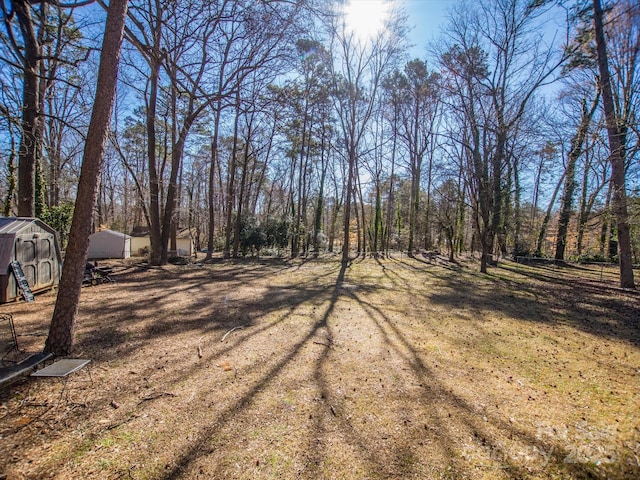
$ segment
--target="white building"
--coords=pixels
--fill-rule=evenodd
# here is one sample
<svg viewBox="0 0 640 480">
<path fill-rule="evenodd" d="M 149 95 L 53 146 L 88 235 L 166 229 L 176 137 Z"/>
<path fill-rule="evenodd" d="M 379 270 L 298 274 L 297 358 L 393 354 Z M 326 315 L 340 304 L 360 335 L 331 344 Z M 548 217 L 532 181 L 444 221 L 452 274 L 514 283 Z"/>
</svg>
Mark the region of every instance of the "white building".
<svg viewBox="0 0 640 480">
<path fill-rule="evenodd" d="M 131 257 L 131 237 L 122 233 L 110 230 L 102 230 L 91 235 L 89 242 L 88 259 L 92 260 L 101 259 L 125 259 Z"/>
<path fill-rule="evenodd" d="M 131 255 L 136 256 L 144 256 L 148 254 L 151 245 L 150 238 L 147 229 L 139 228 L 134 230 L 131 239 Z M 195 244 L 189 230 L 187 229 L 182 231 L 177 234 L 176 242 L 177 252 L 173 252 L 170 254 L 185 257 L 190 257 L 195 255 Z"/>
</svg>

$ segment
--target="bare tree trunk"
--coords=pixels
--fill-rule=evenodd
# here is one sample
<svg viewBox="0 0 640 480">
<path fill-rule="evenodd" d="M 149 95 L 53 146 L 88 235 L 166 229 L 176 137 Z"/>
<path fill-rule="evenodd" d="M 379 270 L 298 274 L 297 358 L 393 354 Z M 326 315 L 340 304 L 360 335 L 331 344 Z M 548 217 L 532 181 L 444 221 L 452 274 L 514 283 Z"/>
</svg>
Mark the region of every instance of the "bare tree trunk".
<svg viewBox="0 0 640 480">
<path fill-rule="evenodd" d="M 361 239 L 361 234 L 363 227 L 361 224 L 360 217 L 358 209 L 359 204 L 358 199 L 358 189 L 357 184 L 354 184 L 352 203 L 353 207 L 353 212 L 355 217 L 356 225 L 356 257 L 360 255 L 362 246 Z"/>
<path fill-rule="evenodd" d="M 357 235 L 357 251 L 358 257 L 361 253 L 364 259 L 366 256 L 366 219 L 360 178 L 359 175 L 356 179 L 353 202 L 354 206 L 354 211 L 356 215 L 358 237 Z M 361 212 L 357 212 L 359 208 Z"/>
<path fill-rule="evenodd" d="M 215 168 L 218 161 L 218 142 L 220 118 L 221 116 L 222 102 L 219 101 L 216 108 L 214 124 L 214 130 L 211 145 L 211 163 L 209 171 L 208 188 L 208 217 L 209 223 L 208 228 L 207 249 L 206 260 L 211 260 L 214 248 L 214 235 L 215 213 L 215 187 Z"/>
<path fill-rule="evenodd" d="M 269 136 L 268 145 L 264 158 L 264 161 L 260 169 L 255 185 L 255 193 L 253 197 L 253 201 L 251 207 L 251 211 L 254 216 L 256 213 L 257 207 L 261 192 L 265 186 L 265 180 L 268 166 L 271 158 L 271 154 L 273 147 L 273 143 L 278 127 L 277 117 L 274 117 L 273 124 L 271 132 Z M 268 201 L 272 201 L 270 197 Z"/>
<path fill-rule="evenodd" d="M 150 86 L 149 101 L 146 114 L 147 142 L 149 174 L 150 202 L 149 212 L 150 214 L 150 240 L 151 246 L 150 259 L 152 264 L 159 265 L 161 261 L 161 240 L 160 207 L 161 203 L 160 194 L 160 181 L 157 170 L 156 159 L 156 137 L 155 128 L 156 110 L 158 86 L 158 80 L 160 69 L 160 64 L 159 60 L 154 60 L 151 64 Z"/>
<path fill-rule="evenodd" d="M 309 233 L 311 228 L 308 221 L 307 208 L 308 210 L 308 197 L 310 178 L 310 170 L 309 165 L 311 154 L 311 149 L 307 147 L 307 152 L 305 156 L 302 186 L 302 197 L 301 204 L 299 207 L 299 211 L 301 215 L 301 225 L 303 226 L 303 230 L 300 235 L 300 239 L 302 240 L 302 253 L 305 257 L 308 254 L 310 234 Z M 310 146 L 311 140 L 311 131 L 309 131 L 309 138 L 308 143 Z"/>
<path fill-rule="evenodd" d="M 521 246 L 522 217 L 521 202 L 521 193 L 522 191 L 520 181 L 518 157 L 514 156 L 513 163 L 514 200 L 514 249 L 513 253 L 514 259 L 523 250 Z"/>
<path fill-rule="evenodd" d="M 545 238 L 548 225 L 552 215 L 553 205 L 554 205 L 561 186 L 564 180 L 564 173 L 557 183 L 551 198 L 544 218 L 541 225 L 537 241 L 535 255 L 538 256 L 542 256 L 543 250 L 543 243 Z"/>
<path fill-rule="evenodd" d="M 503 233 L 505 218 L 505 213 L 503 207 L 503 170 L 506 153 L 506 126 L 504 126 L 504 120 L 502 117 L 502 111 L 498 111 L 498 131 L 496 135 L 496 142 L 495 151 L 492 156 L 491 164 L 492 172 L 491 180 L 492 184 L 492 199 L 491 220 L 488 226 L 488 231 L 489 253 L 493 253 L 496 239 L 500 242 L 499 236 Z"/>
<path fill-rule="evenodd" d="M 234 123 L 233 143 L 229 165 L 226 205 L 227 205 L 226 214 L 226 227 L 224 253 L 224 258 L 230 258 L 231 254 L 231 237 L 233 229 L 232 221 L 233 219 L 233 212 L 235 200 L 235 184 L 236 164 L 238 127 L 240 112 L 240 95 L 238 90 L 236 98 L 236 111 Z"/>
<path fill-rule="evenodd" d="M 354 186 L 354 181 L 356 165 L 356 157 L 355 146 L 349 146 L 348 159 L 348 174 L 347 183 L 345 186 L 344 223 L 344 233 L 342 249 L 342 264 L 346 266 L 349 261 L 350 241 L 351 203 L 352 193 Z"/>
<path fill-rule="evenodd" d="M 45 346 L 45 351 L 60 355 L 68 355 L 72 350 L 74 339 L 74 329 L 88 248 L 91 225 L 92 211 L 96 201 L 97 189 L 104 158 L 104 152 L 115 95 L 120 54 L 128 0 L 111 0 L 108 12 L 101 52 L 96 91 L 96 96 L 86 140 L 74 214 L 57 298 L 48 337 Z"/>
<path fill-rule="evenodd" d="M 457 188 L 458 186 L 457 195 L 456 229 L 457 243 L 456 249 L 459 254 L 463 252 L 465 241 L 464 243 L 466 229 L 465 226 L 465 212 L 466 206 L 464 192 L 467 190 L 464 184 L 462 168 L 458 173 Z"/>
<path fill-rule="evenodd" d="M 325 145 L 326 139 L 326 134 L 325 127 L 323 126 L 321 139 L 320 152 L 321 168 L 319 184 L 319 189 L 314 218 L 313 235 L 314 256 L 319 256 L 320 247 L 319 238 L 322 228 L 322 221 L 324 209 L 324 187 L 328 164 L 328 150 Z"/>
<path fill-rule="evenodd" d="M 304 169 L 306 167 L 305 155 L 306 157 L 308 149 L 307 142 L 307 136 L 311 137 L 308 131 L 312 128 L 308 125 L 309 121 L 308 109 L 309 107 L 307 98 L 305 100 L 304 113 L 300 140 L 299 159 L 299 168 L 297 186 L 297 201 L 296 210 L 292 232 L 291 253 L 291 257 L 297 257 L 300 253 L 300 238 L 302 215 Z"/>
<path fill-rule="evenodd" d="M 394 132 L 393 135 L 391 157 L 391 167 L 389 183 L 387 206 L 386 231 L 383 240 L 383 250 L 388 254 L 391 242 L 391 236 L 393 221 L 393 212 L 394 214 L 393 206 L 395 202 L 394 188 L 395 174 L 395 165 L 397 145 L 397 136 Z M 394 121 L 395 123 L 397 114 L 394 113 Z M 395 124 L 393 129 L 395 132 Z"/>
<path fill-rule="evenodd" d="M 599 72 L 599 81 L 602 94 L 606 120 L 610 151 L 610 162 L 612 167 L 613 197 L 613 209 L 616 216 L 616 222 L 618 237 L 618 252 L 620 267 L 620 288 L 635 288 L 632 260 L 631 242 L 627 206 L 627 202 L 625 182 L 625 166 L 623 134 L 615 110 L 612 92 L 603 24 L 603 15 L 600 0 L 593 0 L 594 12 L 594 22 Z"/>
<path fill-rule="evenodd" d="M 589 180 L 589 175 L 592 165 L 591 156 L 589 147 L 585 148 L 586 153 L 582 181 L 582 187 L 580 205 L 577 229 L 577 255 L 581 256 L 583 252 L 584 235 L 590 215 L 596 200 L 605 185 L 611 185 L 607 178 L 607 171 L 603 171 L 602 183 L 596 184 L 596 188 L 592 192 L 588 194 Z M 607 195 L 607 206 L 604 210 L 608 210 L 610 193 L 608 190 Z"/>
<path fill-rule="evenodd" d="M 590 162 L 589 158 L 589 146 L 587 145 L 585 149 L 587 153 L 584 164 L 580 197 L 580 201 L 577 226 L 577 238 L 576 253 L 579 258 L 582 254 L 584 233 L 588 216 L 588 211 L 587 198 Z"/>
<path fill-rule="evenodd" d="M 96 200 L 95 211 L 95 216 L 94 218 L 95 222 L 99 227 L 105 223 L 104 214 L 104 204 L 103 199 L 104 187 L 104 183 L 101 178 L 98 182 L 98 191 Z"/>
<path fill-rule="evenodd" d="M 420 202 L 420 187 L 421 167 L 422 159 L 412 159 L 411 176 L 412 174 L 411 183 L 411 197 L 409 209 L 409 234 L 407 254 L 411 257 L 413 256 L 416 249 L 415 244 L 415 237 L 417 230 L 417 224 Z"/>
<path fill-rule="evenodd" d="M 190 127 L 189 123 L 192 120 L 188 119 L 185 124 L 177 143 L 173 147 L 171 155 L 171 170 L 163 219 L 161 239 L 161 264 L 166 264 L 168 259 L 168 248 L 171 231 L 171 227 L 175 220 L 179 192 L 178 183 L 178 177 L 187 133 Z"/>
<path fill-rule="evenodd" d="M 38 125 L 40 117 L 38 96 L 39 92 L 39 77 L 38 66 L 40 62 L 40 49 L 31 13 L 31 2 L 22 0 L 12 2 L 14 10 L 17 16 L 24 41 L 23 80 L 23 94 L 22 135 L 19 150 L 18 179 L 18 215 L 24 217 L 33 217 L 35 208 L 35 172 L 38 137 L 37 139 Z"/>
<path fill-rule="evenodd" d="M 16 193 L 15 157 L 15 147 L 13 135 L 11 135 L 11 147 L 7 164 L 7 190 L 5 198 L 5 201 L 2 212 L 4 216 L 11 216 L 14 210 L 14 197 Z"/>
<path fill-rule="evenodd" d="M 529 220 L 532 228 L 534 228 L 537 220 L 537 213 L 538 209 L 539 195 L 540 185 L 542 177 L 542 172 L 544 165 L 544 156 L 542 152 L 540 152 L 540 160 L 534 176 L 533 185 L 534 186 L 532 199 L 530 216 Z"/>
<path fill-rule="evenodd" d="M 336 236 L 337 224 L 339 212 L 341 207 L 344 203 L 345 188 L 344 188 L 339 191 L 337 182 L 334 175 L 332 178 L 333 182 L 334 192 L 334 196 L 335 200 L 332 209 L 330 217 L 329 235 L 328 242 L 328 251 L 333 253 L 334 249 L 334 244 Z"/>
<path fill-rule="evenodd" d="M 600 244 L 600 251 L 599 249 L 600 256 L 608 261 L 610 256 L 611 224 L 611 205 L 612 189 L 613 185 L 611 181 L 609 181 L 603 213 L 603 218 L 601 227 Z"/>
<path fill-rule="evenodd" d="M 234 231 L 233 251 L 232 255 L 234 258 L 238 257 L 240 243 L 242 220 L 242 216 L 246 213 L 243 209 L 247 178 L 250 145 L 252 132 L 251 131 L 251 123 L 249 123 L 247 134 L 245 139 L 245 143 L 243 151 L 242 171 L 241 174 L 239 188 L 237 203 L 237 211 L 235 220 Z"/>
<path fill-rule="evenodd" d="M 382 218 L 382 196 L 380 179 L 379 177 L 375 179 L 375 206 L 373 224 L 372 228 L 373 232 L 371 240 L 371 245 L 370 249 L 376 259 L 377 258 L 380 250 L 380 241 L 383 235 Z"/>
<path fill-rule="evenodd" d="M 173 252 L 174 256 L 179 256 L 179 252 L 177 246 L 177 232 L 179 221 L 179 210 L 178 206 L 180 201 L 182 174 L 182 165 L 181 158 L 177 158 L 178 170 L 177 174 L 179 179 L 176 185 L 176 193 L 173 207 L 174 211 L 170 218 L 169 244 L 166 252 Z M 171 88 L 171 145 L 175 147 L 178 141 L 177 122 L 177 93 L 175 88 Z M 172 162 L 175 167 L 175 156 L 172 154 Z M 175 71 L 172 65 L 172 75 L 175 75 Z"/>
</svg>

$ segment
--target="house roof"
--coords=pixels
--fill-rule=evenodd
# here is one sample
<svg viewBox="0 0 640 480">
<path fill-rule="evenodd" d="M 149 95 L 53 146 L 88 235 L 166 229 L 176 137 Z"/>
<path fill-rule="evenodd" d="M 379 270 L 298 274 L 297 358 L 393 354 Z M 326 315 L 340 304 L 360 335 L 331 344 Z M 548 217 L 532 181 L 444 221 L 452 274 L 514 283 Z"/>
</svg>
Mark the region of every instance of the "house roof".
<svg viewBox="0 0 640 480">
<path fill-rule="evenodd" d="M 132 231 L 131 234 L 132 237 L 144 237 L 149 235 L 149 228 L 145 226 L 135 226 Z"/>
<path fill-rule="evenodd" d="M 145 226 L 137 226 L 133 228 L 131 233 L 131 237 L 149 237 L 150 233 L 149 229 Z M 194 236 L 194 232 L 189 229 L 184 229 L 177 232 L 176 238 L 190 238 Z"/>
</svg>

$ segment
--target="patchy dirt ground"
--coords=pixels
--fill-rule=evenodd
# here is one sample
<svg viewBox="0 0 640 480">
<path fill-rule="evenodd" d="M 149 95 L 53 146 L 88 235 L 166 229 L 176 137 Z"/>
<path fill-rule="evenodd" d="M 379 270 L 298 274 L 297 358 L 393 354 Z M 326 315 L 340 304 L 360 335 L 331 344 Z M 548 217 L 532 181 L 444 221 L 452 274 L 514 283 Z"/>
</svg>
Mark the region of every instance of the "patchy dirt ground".
<svg viewBox="0 0 640 480">
<path fill-rule="evenodd" d="M 451 264 L 419 258 L 396 257 L 356 261 L 344 271 L 337 260 L 217 262 L 213 264 L 147 268 L 134 264 L 114 264 L 116 283 L 83 288 L 78 319 L 76 358 L 92 359 L 90 366 L 71 375 L 67 381 L 27 377 L 0 392 L 0 478 L 249 479 L 283 478 L 380 479 L 384 478 L 459 479 L 640 478 L 640 295 L 615 289 L 615 272 L 598 268 L 526 266 L 505 262 L 481 276 L 475 263 Z M 55 298 L 54 294 L 41 294 L 30 304 L 19 302 L 0 306 L 0 313 L 13 313 L 22 349 L 37 352 L 43 345 Z"/>
</svg>

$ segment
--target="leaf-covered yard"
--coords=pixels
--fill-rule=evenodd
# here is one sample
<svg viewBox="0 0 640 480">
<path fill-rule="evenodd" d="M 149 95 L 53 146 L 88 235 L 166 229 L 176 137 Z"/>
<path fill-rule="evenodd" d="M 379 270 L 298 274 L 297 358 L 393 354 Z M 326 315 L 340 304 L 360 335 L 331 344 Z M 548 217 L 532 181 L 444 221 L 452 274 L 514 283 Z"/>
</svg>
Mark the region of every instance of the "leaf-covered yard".
<svg viewBox="0 0 640 480">
<path fill-rule="evenodd" d="M 26 378 L 0 392 L 0 478 L 240 479 L 293 478 L 375 479 L 380 478 L 468 479 L 531 478 L 637 478 L 640 474 L 640 323 L 638 293 L 616 289 L 616 272 L 598 267 L 525 266 L 505 261 L 482 276 L 474 263 L 449 264 L 444 260 L 398 257 L 356 261 L 344 270 L 335 258 L 292 261 L 264 260 L 150 268 L 135 264 L 115 264 L 117 282 L 83 288 L 78 318 L 77 357 L 93 360 L 89 367 L 71 375 L 66 383 L 55 379 Z M 13 313 L 20 342 L 26 350 L 37 351 L 43 343 L 56 296 L 44 293 L 33 302 L 1 305 L 1 313 Z"/>
</svg>

